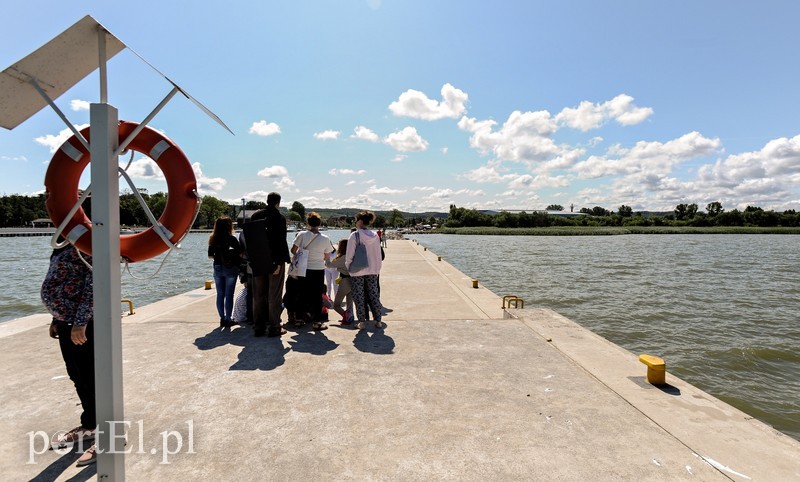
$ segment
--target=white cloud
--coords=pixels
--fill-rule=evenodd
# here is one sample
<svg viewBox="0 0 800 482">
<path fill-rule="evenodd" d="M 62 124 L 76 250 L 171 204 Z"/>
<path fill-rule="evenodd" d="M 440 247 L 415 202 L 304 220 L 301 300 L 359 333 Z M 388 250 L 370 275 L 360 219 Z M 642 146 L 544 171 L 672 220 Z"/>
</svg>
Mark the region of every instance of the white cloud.
<svg viewBox="0 0 800 482">
<path fill-rule="evenodd" d="M 394 189 L 387 187 L 377 187 L 373 185 L 368 188 L 365 193 L 368 195 L 381 194 L 401 194 L 407 191 L 399 189 Z"/>
<path fill-rule="evenodd" d="M 451 198 L 455 196 L 465 195 L 468 196 L 483 196 L 485 195 L 484 191 L 480 190 L 471 190 L 467 189 L 453 190 L 449 188 L 439 189 L 430 194 L 427 198 L 430 199 L 444 199 Z"/>
<path fill-rule="evenodd" d="M 295 183 L 289 175 L 288 170 L 285 166 L 278 165 L 274 165 L 258 171 L 257 175 L 261 177 L 265 177 L 273 180 L 273 184 L 277 190 L 283 191 L 294 192 L 298 191 L 295 187 Z"/>
<path fill-rule="evenodd" d="M 35 138 L 34 141 L 44 146 L 48 147 L 49 151 L 51 154 L 55 153 L 62 144 L 68 139 L 73 136 L 73 132 L 69 128 L 65 128 L 55 135 L 47 134 L 47 135 Z M 90 125 L 88 124 L 82 124 L 73 126 L 79 131 Z"/>
<path fill-rule="evenodd" d="M 504 182 L 508 177 L 508 175 L 500 174 L 501 167 L 499 161 L 494 161 L 467 172 L 460 177 L 476 182 L 481 183 L 487 182 L 494 183 Z"/>
<path fill-rule="evenodd" d="M 268 123 L 264 119 L 253 123 L 248 132 L 259 136 L 270 136 L 275 135 L 281 133 L 280 127 L 274 122 Z"/>
<path fill-rule="evenodd" d="M 313 134 L 314 138 L 320 140 L 336 140 L 340 136 L 340 132 L 332 130 L 327 130 Z"/>
<path fill-rule="evenodd" d="M 0 156 L 0 161 L 22 162 L 26 162 L 29 160 L 24 156 L 7 156 L 4 155 Z"/>
<path fill-rule="evenodd" d="M 259 171 L 258 171 L 257 175 L 263 177 L 272 178 L 276 178 L 283 177 L 288 175 L 288 170 L 286 167 L 279 165 L 275 165 L 273 166 L 267 167 Z"/>
<path fill-rule="evenodd" d="M 582 101 L 577 108 L 565 108 L 554 118 L 557 122 L 585 132 L 599 127 L 612 118 L 623 126 L 634 125 L 642 122 L 654 113 L 652 108 L 641 108 L 633 104 L 634 98 L 623 93 L 614 98 L 601 104 L 595 104 L 588 101 Z"/>
<path fill-rule="evenodd" d="M 133 179 L 165 180 L 164 174 L 158 166 L 155 161 L 154 161 L 148 157 L 144 157 L 134 160 L 125 172 Z"/>
<path fill-rule="evenodd" d="M 237 205 L 241 205 L 241 198 L 245 198 L 246 202 L 253 201 L 257 201 L 266 202 L 266 199 L 270 191 L 259 190 L 246 193 L 242 195 L 237 199 L 228 199 L 227 201 L 232 204 Z"/>
<path fill-rule="evenodd" d="M 350 180 L 352 181 L 348 181 L 345 185 L 346 186 L 350 186 L 356 184 L 356 181 L 354 180 Z"/>
<path fill-rule="evenodd" d="M 433 187 L 427 186 L 415 186 L 411 189 L 413 190 L 420 191 L 433 191 L 437 190 Z"/>
<path fill-rule="evenodd" d="M 322 194 L 331 192 L 331 189 L 326 187 L 321 189 L 312 191 L 313 193 L 318 194 Z"/>
<path fill-rule="evenodd" d="M 712 155 L 720 145 L 720 140 L 706 138 L 697 132 L 691 132 L 678 138 L 665 143 L 640 141 L 631 149 L 622 149 L 615 147 L 614 152 L 621 156 L 617 159 L 611 159 L 599 156 L 591 156 L 585 161 L 577 163 L 574 168 L 581 178 L 595 178 L 618 175 L 637 175 L 636 181 L 652 184 L 659 178 L 668 175 L 677 164 L 695 158 Z"/>
<path fill-rule="evenodd" d="M 401 162 L 407 158 L 408 158 L 408 156 L 403 154 L 397 154 L 392 160 L 392 162 Z"/>
<path fill-rule="evenodd" d="M 374 132 L 370 129 L 364 126 L 357 126 L 354 130 L 354 134 L 350 136 L 352 138 L 369 141 L 375 143 L 379 141 L 379 136 Z"/>
<path fill-rule="evenodd" d="M 440 151 L 441 153 L 446 155 L 448 152 L 449 148 L 448 147 L 444 147 L 440 149 Z"/>
<path fill-rule="evenodd" d="M 426 120 L 436 120 L 444 118 L 457 118 L 466 112 L 465 104 L 469 98 L 467 94 L 448 83 L 441 88 L 442 101 L 431 100 L 422 92 L 410 89 L 400 95 L 397 101 L 390 103 L 389 108 L 395 116 L 416 118 Z"/>
<path fill-rule="evenodd" d="M 192 166 L 197 182 L 198 190 L 201 194 L 205 192 L 217 192 L 223 189 L 227 183 L 227 182 L 224 178 L 218 177 L 211 178 L 204 175 L 201 168 L 201 164 L 198 162 L 194 162 Z"/>
<path fill-rule="evenodd" d="M 428 142 L 419 135 L 414 127 L 409 126 L 399 131 L 393 133 L 384 138 L 383 142 L 399 152 L 407 152 L 412 151 L 417 152 L 426 150 L 428 146 Z"/>
<path fill-rule="evenodd" d="M 70 107 L 72 111 L 90 111 L 90 102 L 76 99 L 70 101 Z"/>
<path fill-rule="evenodd" d="M 273 182 L 273 184 L 277 190 L 282 191 L 294 192 L 298 192 L 298 189 L 295 188 L 295 182 L 288 176 L 284 176 L 279 179 Z"/>
<path fill-rule="evenodd" d="M 340 175 L 363 175 L 368 171 L 361 169 L 362 170 L 344 169 L 339 169 L 333 168 L 328 171 L 329 175 L 335 176 Z"/>
<path fill-rule="evenodd" d="M 557 129 L 557 125 L 547 111 L 527 112 L 514 111 L 498 131 L 493 130 L 497 123 L 492 120 L 479 121 L 472 118 L 463 117 L 458 124 L 459 128 L 472 133 L 470 140 L 470 146 L 485 154 L 492 152 L 498 160 L 533 162 L 541 162 L 560 154 L 561 150 L 550 137 Z"/>
</svg>

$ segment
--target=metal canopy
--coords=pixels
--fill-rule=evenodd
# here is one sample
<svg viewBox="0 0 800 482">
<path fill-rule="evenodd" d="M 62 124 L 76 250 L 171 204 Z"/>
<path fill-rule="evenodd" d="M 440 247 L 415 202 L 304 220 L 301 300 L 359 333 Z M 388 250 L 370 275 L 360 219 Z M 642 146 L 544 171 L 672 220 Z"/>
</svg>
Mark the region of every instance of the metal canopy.
<svg viewBox="0 0 800 482">
<path fill-rule="evenodd" d="M 49 104 L 36 90 L 31 82 L 35 81 L 42 90 L 52 99 L 56 99 L 99 67 L 98 40 L 98 28 L 106 31 L 106 55 L 109 60 L 127 46 L 111 34 L 94 19 L 88 15 L 32 53 L 3 71 L 0 75 L 0 126 L 9 130 L 13 129 Z"/>
<path fill-rule="evenodd" d="M 105 59 L 109 60 L 124 49 L 128 49 L 171 84 L 182 94 L 216 122 L 232 134 L 230 128 L 217 116 L 140 55 L 117 38 L 91 16 L 87 15 L 56 37 L 32 53 L 0 73 L 0 126 L 10 131 L 48 105 L 48 101 L 34 88 L 34 83 L 53 101 L 101 66 L 97 35 L 99 30 L 105 32 Z"/>
</svg>

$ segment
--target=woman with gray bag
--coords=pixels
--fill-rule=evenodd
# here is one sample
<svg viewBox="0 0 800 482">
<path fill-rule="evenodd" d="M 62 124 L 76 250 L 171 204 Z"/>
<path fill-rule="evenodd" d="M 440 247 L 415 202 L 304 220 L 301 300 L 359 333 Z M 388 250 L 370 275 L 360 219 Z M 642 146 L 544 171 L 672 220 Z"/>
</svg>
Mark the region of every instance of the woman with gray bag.
<svg viewBox="0 0 800 482">
<path fill-rule="evenodd" d="M 381 321 L 383 309 L 379 298 L 378 277 L 382 264 L 380 240 L 376 234 L 367 228 L 374 220 L 374 214 L 369 211 L 362 211 L 356 215 L 356 229 L 348 239 L 345 264 L 350 274 L 352 292 L 355 303 L 359 329 L 366 329 L 367 309 L 368 302 L 377 329 L 387 326 Z"/>
</svg>

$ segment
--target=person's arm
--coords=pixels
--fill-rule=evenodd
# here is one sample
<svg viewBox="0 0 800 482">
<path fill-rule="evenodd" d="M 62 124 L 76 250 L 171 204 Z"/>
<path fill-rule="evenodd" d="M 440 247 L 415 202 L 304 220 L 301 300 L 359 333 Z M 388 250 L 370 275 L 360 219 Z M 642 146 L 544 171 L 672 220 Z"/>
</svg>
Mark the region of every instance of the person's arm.
<svg viewBox="0 0 800 482">
<path fill-rule="evenodd" d="M 82 345 L 87 342 L 86 331 L 87 324 L 93 317 L 93 278 L 92 271 L 84 266 L 83 279 L 82 296 L 73 326 L 71 333 L 71 340 L 77 345 Z"/>
<path fill-rule="evenodd" d="M 296 254 L 299 249 L 301 243 L 304 238 L 303 234 L 298 234 L 295 238 L 291 249 L 291 253 L 292 255 Z"/>
</svg>

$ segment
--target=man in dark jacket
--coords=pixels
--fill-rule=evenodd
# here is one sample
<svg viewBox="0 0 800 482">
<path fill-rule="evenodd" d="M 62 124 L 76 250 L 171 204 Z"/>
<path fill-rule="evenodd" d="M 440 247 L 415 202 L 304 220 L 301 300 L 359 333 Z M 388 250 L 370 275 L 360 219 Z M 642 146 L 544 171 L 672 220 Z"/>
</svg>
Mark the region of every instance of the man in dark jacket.
<svg viewBox="0 0 800 482">
<path fill-rule="evenodd" d="M 267 244 L 272 258 L 272 270 L 264 276 L 254 276 L 254 306 L 255 336 L 265 336 L 275 337 L 287 333 L 281 326 L 281 319 L 283 288 L 285 280 L 285 268 L 290 259 L 287 238 L 286 218 L 279 211 L 281 196 L 275 192 L 270 192 L 267 197 L 267 208 L 253 214 L 251 221 L 265 220 Z M 263 309 L 267 307 L 268 316 L 264 316 Z"/>
</svg>

